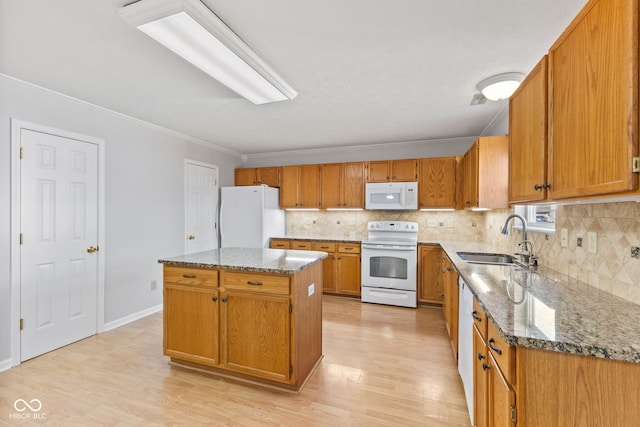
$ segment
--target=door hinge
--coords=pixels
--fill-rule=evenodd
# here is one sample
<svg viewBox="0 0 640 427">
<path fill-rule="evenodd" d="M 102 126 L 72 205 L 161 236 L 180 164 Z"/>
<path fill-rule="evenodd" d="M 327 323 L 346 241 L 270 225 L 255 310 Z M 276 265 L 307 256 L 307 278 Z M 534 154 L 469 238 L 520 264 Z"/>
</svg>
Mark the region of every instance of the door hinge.
<svg viewBox="0 0 640 427">
<path fill-rule="evenodd" d="M 19 324 L 20 330 L 23 330 L 24 326 L 24 322 L 22 318 L 21 317 Z"/>
<path fill-rule="evenodd" d="M 217 229 L 217 223 L 214 223 L 214 229 L 218 230 Z"/>
<path fill-rule="evenodd" d="M 23 149 L 24 148 L 20 147 L 19 158 L 22 159 L 23 159 Z"/>
<path fill-rule="evenodd" d="M 292 313 L 293 308 L 291 303 L 289 307 L 289 312 Z"/>
<path fill-rule="evenodd" d="M 640 171 L 640 157 L 633 157 L 632 162 L 632 172 L 637 173 L 639 173 Z"/>
<path fill-rule="evenodd" d="M 516 423 L 517 421 L 517 413 L 516 408 L 515 406 L 511 406 L 510 409 L 510 418 L 513 423 Z"/>
<path fill-rule="evenodd" d="M 21 232 L 19 235 L 19 244 L 22 245 L 23 243 L 23 235 Z"/>
</svg>

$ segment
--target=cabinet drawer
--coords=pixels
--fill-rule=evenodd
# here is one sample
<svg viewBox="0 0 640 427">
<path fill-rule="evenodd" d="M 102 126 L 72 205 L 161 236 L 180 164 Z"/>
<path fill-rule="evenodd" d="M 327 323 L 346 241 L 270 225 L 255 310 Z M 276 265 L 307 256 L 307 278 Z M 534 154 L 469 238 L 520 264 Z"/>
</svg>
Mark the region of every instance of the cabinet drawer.
<svg viewBox="0 0 640 427">
<path fill-rule="evenodd" d="M 336 250 L 336 243 L 332 242 L 313 242 L 313 250 L 318 251 L 329 252 L 329 253 L 337 251 Z"/>
<path fill-rule="evenodd" d="M 281 240 L 273 239 L 271 240 L 270 241 L 270 248 L 283 249 L 290 249 L 290 244 L 291 242 L 287 240 Z"/>
<path fill-rule="evenodd" d="M 300 250 L 311 250 L 312 248 L 312 243 L 309 241 L 295 241 L 291 242 L 291 249 Z"/>
<path fill-rule="evenodd" d="M 343 253 L 360 253 L 360 245 L 358 244 L 338 244 L 338 252 Z"/>
<path fill-rule="evenodd" d="M 475 297 L 473 300 L 473 310 L 472 314 L 474 322 L 483 339 L 486 341 L 487 339 L 487 317 L 485 312 L 478 302 Z"/>
<path fill-rule="evenodd" d="M 218 287 L 218 270 L 203 269 L 188 267 L 182 267 L 168 266 L 164 265 L 164 282 L 176 284 L 209 287 Z"/>
<path fill-rule="evenodd" d="M 221 282 L 222 286 L 228 289 L 236 289 L 287 295 L 289 294 L 289 276 L 280 276 L 223 271 L 221 274 Z"/>
<path fill-rule="evenodd" d="M 513 370 L 515 365 L 514 362 L 515 352 L 513 346 L 509 346 L 504 340 L 492 322 L 488 322 L 487 331 L 487 344 L 488 350 L 494 357 L 499 367 L 507 381 L 512 384 L 514 380 Z"/>
</svg>

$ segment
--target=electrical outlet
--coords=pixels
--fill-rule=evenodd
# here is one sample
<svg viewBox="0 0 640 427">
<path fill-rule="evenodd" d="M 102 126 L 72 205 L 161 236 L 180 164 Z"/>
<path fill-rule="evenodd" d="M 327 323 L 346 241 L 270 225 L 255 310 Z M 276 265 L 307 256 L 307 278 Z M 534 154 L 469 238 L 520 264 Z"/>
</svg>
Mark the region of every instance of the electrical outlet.
<svg viewBox="0 0 640 427">
<path fill-rule="evenodd" d="M 588 232 L 587 236 L 588 240 L 587 244 L 588 252 L 588 253 L 595 254 L 597 253 L 597 233 L 595 232 Z"/>
<path fill-rule="evenodd" d="M 632 246 L 631 249 L 631 257 L 633 258 L 640 259 L 640 247 L 636 246 Z"/>
<path fill-rule="evenodd" d="M 157 288 L 157 282 L 158 281 L 154 280 L 152 281 L 151 281 L 150 285 L 150 289 L 151 291 L 155 291 Z"/>
<path fill-rule="evenodd" d="M 568 247 L 568 229 L 564 228 L 562 228 L 561 231 L 561 247 L 565 247 L 564 248 Z"/>
<path fill-rule="evenodd" d="M 448 228 L 453 228 L 454 226 L 454 221 L 451 219 L 449 219 L 448 222 Z"/>
<path fill-rule="evenodd" d="M 436 219 L 428 219 L 427 226 L 431 228 L 436 227 L 437 227 L 437 223 Z"/>
<path fill-rule="evenodd" d="M 349 221 L 349 225 L 354 226 L 355 226 L 355 218 L 350 218 Z"/>
<path fill-rule="evenodd" d="M 577 240 L 577 247 L 582 247 L 583 243 L 583 239 L 582 237 L 578 237 Z"/>
</svg>

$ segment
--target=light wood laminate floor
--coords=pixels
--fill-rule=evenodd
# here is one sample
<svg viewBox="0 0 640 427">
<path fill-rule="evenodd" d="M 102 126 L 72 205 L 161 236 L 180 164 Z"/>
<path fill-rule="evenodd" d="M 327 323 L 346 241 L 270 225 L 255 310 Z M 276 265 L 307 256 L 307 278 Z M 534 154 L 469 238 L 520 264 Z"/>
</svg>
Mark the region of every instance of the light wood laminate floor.
<svg viewBox="0 0 640 427">
<path fill-rule="evenodd" d="M 469 420 L 462 386 L 446 335 L 441 309 L 432 307 L 412 309 L 360 303 L 354 299 L 325 296 L 323 303 L 323 360 L 299 395 L 250 386 L 168 365 L 168 358 L 162 355 L 162 314 L 158 313 L 106 333 L 97 335 L 33 359 L 0 374 L 0 425 L 160 425 L 291 426 L 469 426 Z M 41 419 L 15 419 L 14 401 L 38 399 L 43 404 L 38 414 Z"/>
</svg>

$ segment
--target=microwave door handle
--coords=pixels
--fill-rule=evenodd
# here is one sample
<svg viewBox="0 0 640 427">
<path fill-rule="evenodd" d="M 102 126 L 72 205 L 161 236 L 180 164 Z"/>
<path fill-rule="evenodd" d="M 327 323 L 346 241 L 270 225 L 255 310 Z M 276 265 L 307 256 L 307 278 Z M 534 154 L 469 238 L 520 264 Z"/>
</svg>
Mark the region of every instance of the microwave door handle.
<svg viewBox="0 0 640 427">
<path fill-rule="evenodd" d="M 405 201 L 406 197 L 406 190 L 402 190 L 404 191 L 400 191 L 400 204 L 401 206 L 405 206 L 406 205 Z"/>
</svg>

